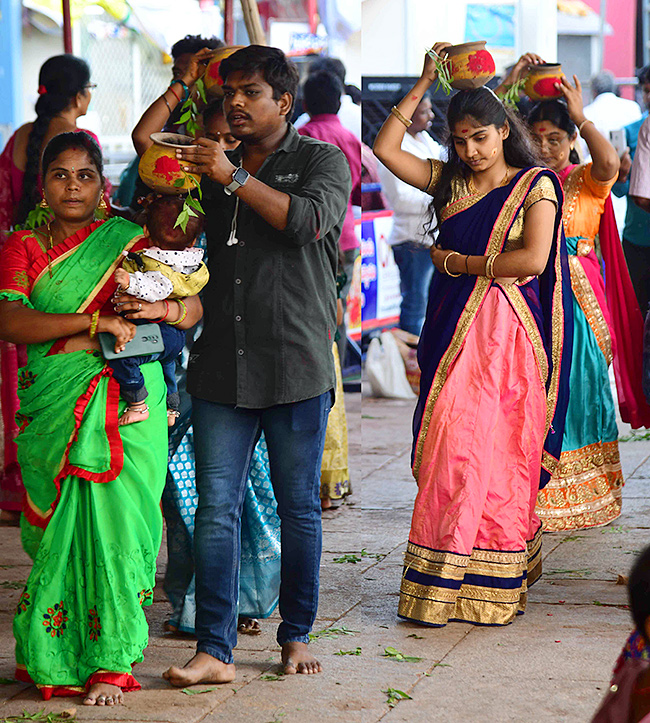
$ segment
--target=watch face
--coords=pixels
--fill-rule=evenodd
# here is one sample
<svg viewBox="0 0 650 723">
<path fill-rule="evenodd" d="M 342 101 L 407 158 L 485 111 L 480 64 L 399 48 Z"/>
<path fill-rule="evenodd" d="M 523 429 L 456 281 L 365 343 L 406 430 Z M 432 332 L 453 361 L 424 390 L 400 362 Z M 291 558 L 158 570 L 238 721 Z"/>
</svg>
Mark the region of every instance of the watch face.
<svg viewBox="0 0 650 723">
<path fill-rule="evenodd" d="M 240 167 L 236 169 L 236 170 L 233 174 L 232 179 L 241 185 L 243 185 L 247 180 L 250 174 L 246 170 Z"/>
</svg>

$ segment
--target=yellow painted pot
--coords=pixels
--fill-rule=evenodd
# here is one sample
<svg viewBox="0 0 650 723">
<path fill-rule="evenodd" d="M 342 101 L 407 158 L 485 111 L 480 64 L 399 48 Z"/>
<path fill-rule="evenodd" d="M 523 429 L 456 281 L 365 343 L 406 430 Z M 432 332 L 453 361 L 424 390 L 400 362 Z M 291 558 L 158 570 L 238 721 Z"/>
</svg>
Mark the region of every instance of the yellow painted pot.
<svg viewBox="0 0 650 723">
<path fill-rule="evenodd" d="M 561 81 L 564 76 L 562 71 L 561 64 L 547 64 L 532 65 L 526 78 L 524 89 L 526 93 L 532 100 L 541 101 L 558 98 L 563 96 L 562 92 L 555 88 L 555 84 Z"/>
<path fill-rule="evenodd" d="M 495 74 L 495 65 L 493 57 L 485 48 L 486 41 L 478 41 L 451 46 L 445 49 L 446 56 L 451 62 L 450 72 L 452 77 L 451 86 L 456 89 L 467 90 L 484 86 Z"/>
<path fill-rule="evenodd" d="M 183 172 L 179 161 L 176 157 L 176 149 L 194 145 L 194 139 L 188 136 L 172 133 L 161 132 L 150 134 L 153 145 L 149 147 L 140 160 L 138 168 L 139 174 L 145 184 L 153 190 L 159 193 L 171 195 L 184 193 L 197 186 L 200 182 L 201 175 Z"/>
<path fill-rule="evenodd" d="M 208 64 L 203 78 L 207 94 L 214 99 L 219 98 L 223 96 L 222 86 L 223 82 L 219 73 L 220 64 L 223 60 L 245 46 L 227 46 L 219 48 L 215 51 L 214 55 Z"/>
</svg>

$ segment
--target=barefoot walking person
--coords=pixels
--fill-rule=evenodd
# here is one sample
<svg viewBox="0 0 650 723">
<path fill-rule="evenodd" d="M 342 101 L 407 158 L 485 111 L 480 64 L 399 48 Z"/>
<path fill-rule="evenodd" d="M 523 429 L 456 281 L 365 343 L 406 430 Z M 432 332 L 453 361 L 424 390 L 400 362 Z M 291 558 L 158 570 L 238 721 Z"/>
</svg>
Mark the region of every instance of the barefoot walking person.
<svg viewBox="0 0 650 723">
<path fill-rule="evenodd" d="M 34 231 L 15 232 L 7 241 L 0 257 L 0 338 L 27 345 L 28 363 L 19 376 L 20 432 L 16 442 L 26 493 L 21 521 L 23 546 L 35 562 L 17 606 L 14 628 L 18 680 L 36 683 L 45 699 L 55 695 L 83 695 L 85 705 L 111 705 L 122 702 L 122 692 L 140 688 L 130 669 L 140 661 L 149 636 L 142 606 L 152 604 L 156 557 L 163 531 L 159 502 L 165 478 L 167 434 L 163 377 L 159 362 L 141 365 L 150 394 L 150 417 L 139 425 L 118 427 L 119 391 L 98 349 L 97 332 L 111 332 L 116 338 L 116 350 L 125 348 L 136 327 L 114 312 L 121 309 L 130 318 L 160 318 L 165 312 L 163 303 L 147 304 L 125 296 L 111 299 L 117 288 L 112 276 L 125 251 L 147 247 L 140 227 L 125 220 L 93 221 L 103 188 L 101 151 L 93 139 L 83 132 L 61 134 L 52 139 L 44 151 L 42 165 L 44 197 L 54 216 L 49 224 Z M 182 325 L 195 324 L 201 314 L 201 303 L 195 298 L 187 300 L 188 314 Z M 180 309 L 173 309 L 174 320 L 180 318 Z"/>
<path fill-rule="evenodd" d="M 434 195 L 433 205 L 440 223 L 438 240 L 431 253 L 435 270 L 417 356 L 422 372 L 420 397 L 415 411 L 413 469 L 418 488 L 402 579 L 399 616 L 438 627 L 456 619 L 478 624 L 505 625 L 524 611 L 528 588 L 541 573 L 541 524 L 534 511 L 537 490 L 557 461 L 564 406 L 568 370 L 565 350 L 572 330 L 564 308 L 566 251 L 560 225 L 561 189 L 554 174 L 539 167 L 525 128 L 488 88 L 463 91 L 453 97 L 448 110 L 449 129 L 448 162 L 421 159 L 401 149 L 402 135 L 423 94 L 436 78 L 435 63 L 427 56 L 421 78 L 386 120 L 375 142 L 375 154 L 397 177 Z M 440 53 L 446 44 L 437 44 L 433 49 Z"/>
<path fill-rule="evenodd" d="M 321 530 L 319 492 L 321 456 L 335 379 L 331 347 L 336 328 L 336 275 L 338 243 L 351 186 L 349 166 L 342 152 L 334 146 L 299 135 L 288 122 L 298 83 L 297 68 L 277 49 L 250 45 L 221 62 L 225 113 L 233 135 L 243 142 L 226 156 L 217 142 L 199 138 L 197 147 L 179 152 L 188 167 L 204 173 L 203 194 L 211 278 L 204 292 L 205 328 L 192 350 L 188 367 L 188 389 L 192 395 L 195 455 L 199 504 L 195 521 L 197 654 L 183 667 L 172 666 L 164 675 L 173 685 L 231 681 L 235 675 L 232 652 L 236 643 L 240 518 L 249 464 L 256 441 L 263 431 L 267 443 L 271 476 L 281 521 L 281 572 L 279 641 L 285 673 L 318 673 L 322 667 L 308 650 L 308 635 L 317 612 Z"/>
</svg>

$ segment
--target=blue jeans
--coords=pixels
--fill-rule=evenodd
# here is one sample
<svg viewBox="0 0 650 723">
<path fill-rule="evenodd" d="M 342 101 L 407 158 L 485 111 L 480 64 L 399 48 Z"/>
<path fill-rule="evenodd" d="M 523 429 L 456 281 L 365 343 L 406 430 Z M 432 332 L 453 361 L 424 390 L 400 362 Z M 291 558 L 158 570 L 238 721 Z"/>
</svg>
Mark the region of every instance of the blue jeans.
<svg viewBox="0 0 650 723">
<path fill-rule="evenodd" d="M 176 360 L 185 345 L 185 332 L 163 323 L 159 324 L 162 339 L 165 347 L 163 352 L 146 355 L 109 360 L 107 364 L 113 371 L 113 376 L 120 386 L 120 393 L 123 399 L 129 404 L 143 401 L 148 395 L 140 368 L 141 364 L 157 360 L 161 362 L 167 391 L 167 408 L 179 411 L 180 403 L 176 377 Z M 140 323 L 151 323 L 147 321 Z"/>
<path fill-rule="evenodd" d="M 249 465 L 255 446 L 263 430 L 267 443 L 271 478 L 281 522 L 281 581 L 279 607 L 282 620 L 277 633 L 278 644 L 297 641 L 306 643 L 317 612 L 320 562 L 322 539 L 320 498 L 320 471 L 327 421 L 332 401 L 331 391 L 312 399 L 263 409 L 247 409 L 210 402 L 193 397 L 193 420 L 197 486 L 199 501 L 195 519 L 196 619 L 197 649 L 227 663 L 233 662 L 232 650 L 237 642 L 237 607 L 239 587 L 241 516 Z"/>
<path fill-rule="evenodd" d="M 432 278 L 434 267 L 430 257 L 429 248 L 417 243 L 408 241 L 392 246 L 393 254 L 400 273 L 400 288 L 402 295 L 402 299 L 400 311 L 400 328 L 415 335 L 419 336 L 424 322 L 428 298 L 429 286 Z"/>
</svg>

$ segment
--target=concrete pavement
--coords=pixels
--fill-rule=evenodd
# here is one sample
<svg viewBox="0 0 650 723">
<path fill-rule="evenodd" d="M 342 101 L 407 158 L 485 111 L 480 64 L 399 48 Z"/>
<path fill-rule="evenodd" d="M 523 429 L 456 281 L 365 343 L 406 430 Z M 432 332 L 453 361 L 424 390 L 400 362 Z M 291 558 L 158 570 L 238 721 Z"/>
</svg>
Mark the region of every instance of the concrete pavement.
<svg viewBox="0 0 650 723">
<path fill-rule="evenodd" d="M 0 721 L 24 711 L 58 711 L 75 706 L 78 720 L 168 723 L 253 723 L 384 722 L 564 722 L 587 723 L 604 694 L 614 662 L 631 629 L 624 585 L 617 584 L 618 575 L 626 575 L 637 551 L 650 542 L 650 442 L 643 434 L 620 444 L 626 482 L 623 515 L 609 527 L 580 532 L 547 534 L 543 540 L 544 575 L 530 592 L 527 613 L 505 628 L 480 628 L 454 622 L 439 630 L 397 621 L 396 614 L 402 558 L 406 543 L 415 488 L 409 469 L 411 403 L 364 398 L 362 410 L 359 395 L 345 395 L 349 418 L 354 492 L 345 505 L 324 514 L 324 544 L 319 615 L 314 631 L 321 634 L 312 644 L 325 669 L 321 676 L 279 676 L 279 651 L 275 643 L 276 616 L 262 623 L 263 633 L 257 637 L 242 636 L 234 657 L 239 671 L 235 683 L 192 696 L 169 687 L 159 674 L 172 663 L 183 662 L 193 655 L 194 641 L 171 638 L 161 629 L 169 608 L 158 588 L 149 615 L 152 636 L 143 662 L 134 671 L 144 690 L 126 695 L 126 705 L 118 708 L 84 708 L 78 699 L 60 699 L 43 704 L 34 688 L 16 684 L 0 684 Z M 29 560 L 20 548 L 17 529 L 0 528 L 0 677 L 13 677 L 11 619 L 23 583 L 29 572 Z M 420 661 L 408 662 L 384 656 L 389 646 Z M 166 553 L 162 550 L 158 567 L 162 573 Z M 358 562 L 334 562 L 346 555 Z M 411 697 L 400 701 L 398 690 Z"/>
</svg>

